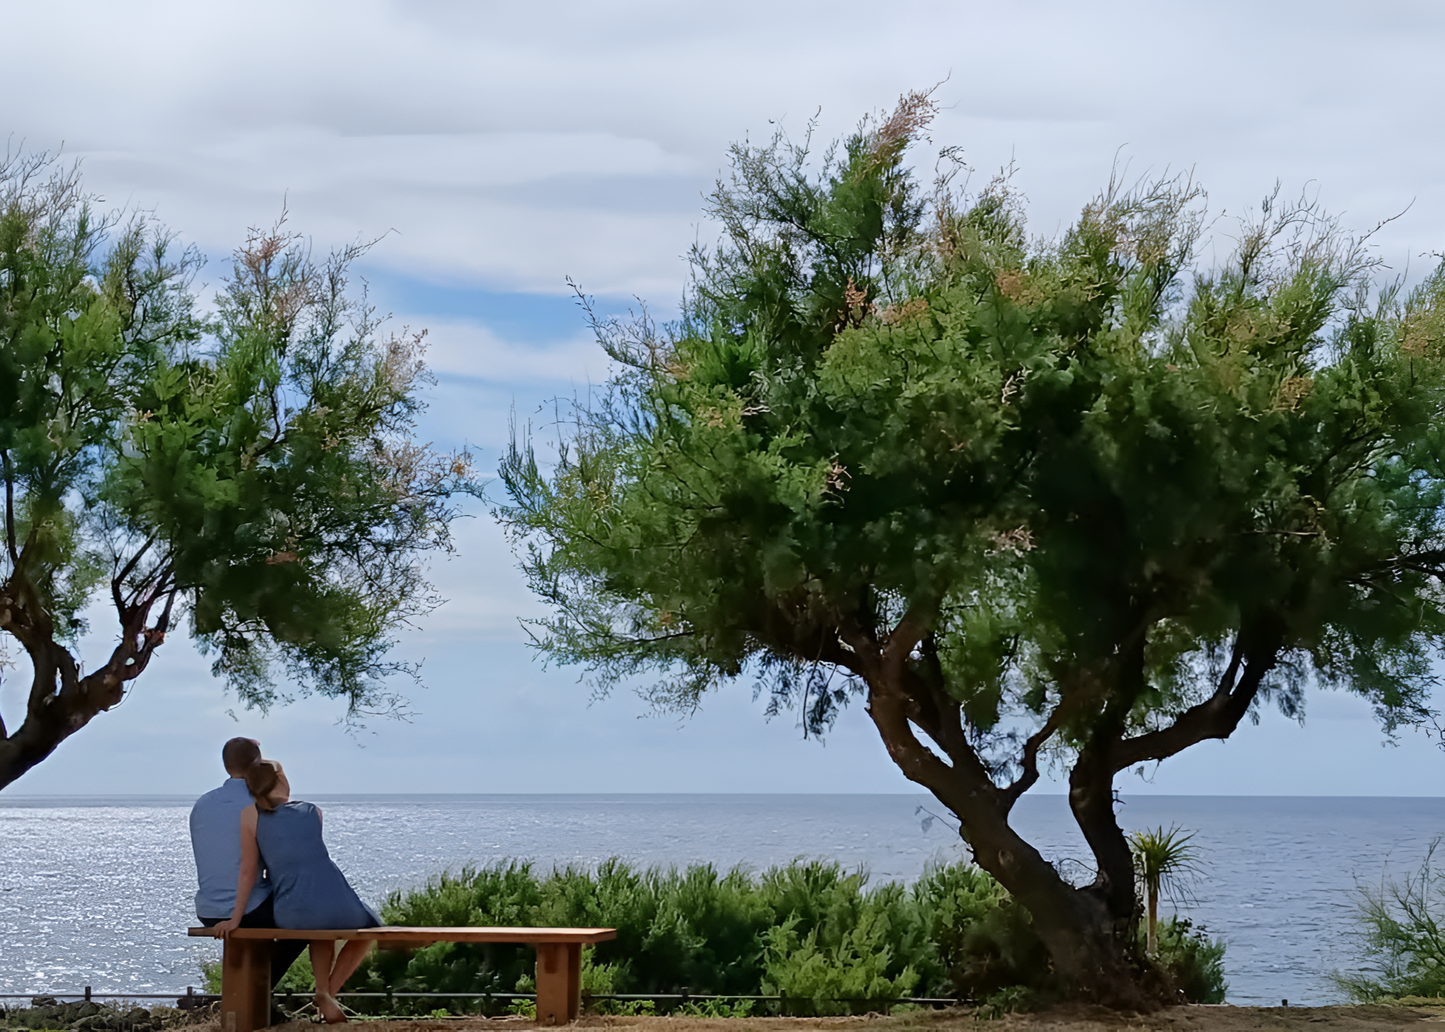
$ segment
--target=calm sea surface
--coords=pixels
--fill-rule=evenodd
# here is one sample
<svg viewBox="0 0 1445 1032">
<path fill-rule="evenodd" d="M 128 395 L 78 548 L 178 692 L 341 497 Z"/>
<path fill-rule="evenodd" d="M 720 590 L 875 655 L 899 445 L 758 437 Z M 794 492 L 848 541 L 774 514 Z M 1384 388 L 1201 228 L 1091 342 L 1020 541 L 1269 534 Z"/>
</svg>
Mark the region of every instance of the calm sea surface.
<svg viewBox="0 0 1445 1032">
<path fill-rule="evenodd" d="M 826 858 L 870 870 L 873 880 L 914 880 L 930 860 L 955 860 L 965 855 L 952 832 L 941 820 L 924 829 L 920 805 L 941 812 L 927 797 L 904 795 L 576 795 L 572 796 L 381 796 L 321 798 L 331 853 L 365 898 L 377 903 L 390 890 L 417 885 L 445 869 L 515 857 L 551 864 L 592 864 L 615 855 L 643 864 L 709 863 L 760 868 L 801 856 Z M 1126 829 L 1177 823 L 1196 832 L 1206 872 L 1182 912 L 1228 942 L 1229 1001 L 1236 1003 L 1324 1003 L 1338 998 L 1326 974 L 1356 966 L 1352 893 L 1356 879 L 1377 884 L 1383 871 L 1413 871 L 1433 838 L 1445 832 L 1445 798 L 1127 797 L 1120 816 Z M 97 992 L 169 992 L 199 983 L 199 961 L 217 955 L 217 944 L 184 937 L 193 916 L 194 871 L 186 829 L 190 798 L 27 797 L 0 795 L 0 992 L 75 991 L 89 984 Z M 1016 826 L 1068 873 L 1087 855 L 1060 795 L 1021 799 Z"/>
</svg>

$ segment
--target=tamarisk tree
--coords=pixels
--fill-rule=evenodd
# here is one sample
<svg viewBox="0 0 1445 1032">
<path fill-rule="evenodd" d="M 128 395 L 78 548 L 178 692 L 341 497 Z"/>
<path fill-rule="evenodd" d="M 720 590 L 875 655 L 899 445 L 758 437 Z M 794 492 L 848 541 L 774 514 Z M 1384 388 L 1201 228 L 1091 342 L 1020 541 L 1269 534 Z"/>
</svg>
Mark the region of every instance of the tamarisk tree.
<svg viewBox="0 0 1445 1032">
<path fill-rule="evenodd" d="M 857 692 L 898 768 L 952 811 L 974 856 L 1030 913 L 1062 991 L 1130 1007 L 1174 996 L 1141 947 L 1131 851 L 1114 813 L 1115 777 L 1233 732 L 1265 704 L 1299 716 L 1307 687 L 1347 689 L 1370 701 L 1387 731 L 1430 722 L 1431 658 L 1442 642 L 1445 273 L 1435 272 L 1410 293 L 1370 286 L 1378 266 L 1313 205 L 1269 202 L 1241 227 L 1231 256 L 1201 262 L 1204 197 L 1187 179 L 1109 185 L 1056 240 L 1032 240 L 1006 176 L 972 195 L 947 179 L 922 187 L 902 158 L 933 110 L 915 94 L 818 161 L 782 137 L 763 147 L 737 146 L 709 209 L 725 230 L 718 247 L 693 254 L 693 279 L 677 324 L 592 319 L 616 373 L 565 425 L 557 453 L 541 461 L 527 432 L 516 437 L 501 470 L 509 498 L 499 509 L 534 589 L 553 609 L 533 633 L 551 659 L 588 665 L 601 691 L 629 681 L 653 704 L 688 711 L 716 685 L 749 677 L 819 730 Z M 1011 810 L 1050 762 L 1067 775 L 1069 805 L 1093 855 L 1093 879 L 1071 882 L 1010 823 Z"/>
<path fill-rule="evenodd" d="M 421 574 L 426 552 L 448 547 L 452 492 L 469 482 L 465 456 L 439 455 L 410 440 L 424 372 L 418 336 L 381 336 L 372 311 L 347 288 L 347 268 L 365 248 L 348 247 L 319 262 L 283 227 L 249 236 L 210 316 L 200 315 L 191 282 L 200 258 L 149 219 L 99 215 L 75 172 L 34 154 L 0 164 L 0 455 L 5 510 L 0 560 L 0 620 L 12 679 L 27 660 L 31 675 L 22 720 L 12 729 L 0 721 L 0 788 L 14 781 L 100 713 L 117 705 L 180 620 L 244 704 L 264 708 L 299 691 L 337 697 L 353 715 L 395 706 L 388 678 L 411 668 L 386 658 L 397 626 L 438 602 Z M 91 619 L 114 619 L 115 643 L 84 670 L 78 650 Z"/>
</svg>

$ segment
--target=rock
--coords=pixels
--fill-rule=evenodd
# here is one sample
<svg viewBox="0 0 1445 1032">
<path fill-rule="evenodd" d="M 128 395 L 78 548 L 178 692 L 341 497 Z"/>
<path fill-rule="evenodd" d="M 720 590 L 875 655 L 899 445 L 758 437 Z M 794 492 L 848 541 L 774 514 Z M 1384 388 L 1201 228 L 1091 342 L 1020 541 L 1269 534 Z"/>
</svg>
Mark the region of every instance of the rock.
<svg viewBox="0 0 1445 1032">
<path fill-rule="evenodd" d="M 58 1002 L 55 997 L 47 996 L 36 996 L 31 999 L 31 1008 L 54 1007 L 58 1006 Z"/>
</svg>

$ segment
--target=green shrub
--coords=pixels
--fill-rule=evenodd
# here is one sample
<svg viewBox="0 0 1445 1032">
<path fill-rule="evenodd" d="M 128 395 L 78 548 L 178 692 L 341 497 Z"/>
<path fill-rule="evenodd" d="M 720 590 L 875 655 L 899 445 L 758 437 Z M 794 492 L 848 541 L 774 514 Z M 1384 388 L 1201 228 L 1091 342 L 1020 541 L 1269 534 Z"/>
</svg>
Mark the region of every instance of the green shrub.
<svg viewBox="0 0 1445 1032">
<path fill-rule="evenodd" d="M 678 1014 L 688 1017 L 711 1018 L 743 1018 L 753 1016 L 756 1006 L 756 1001 L 750 999 L 736 1000 L 709 999 L 700 1001 L 689 1001 L 678 1010 Z M 651 1013 L 653 1009 L 650 1005 L 645 1013 Z M 641 1001 L 650 1004 L 652 1001 Z"/>
<path fill-rule="evenodd" d="M 910 995 L 918 982 L 918 976 L 911 965 L 905 965 L 893 978 L 888 975 L 893 968 L 894 952 L 889 943 L 889 915 L 885 907 L 867 907 L 850 928 L 839 929 L 837 935 L 823 935 L 823 926 L 816 926 L 804 935 L 798 934 L 799 918 L 796 914 L 763 932 L 765 965 L 761 988 L 764 995 L 786 994 L 789 1013 L 829 1014 L 860 1013 L 890 1004 L 893 1000 Z"/>
<path fill-rule="evenodd" d="M 208 994 L 217 995 L 221 993 L 222 987 L 222 964 L 220 959 L 214 960 L 204 960 L 200 962 L 201 979 L 203 991 Z"/>
<path fill-rule="evenodd" d="M 1176 987 L 1184 993 L 1190 1003 L 1223 1003 L 1227 992 L 1227 982 L 1224 976 L 1223 961 L 1226 947 L 1222 941 L 1209 938 L 1204 928 L 1194 929 L 1192 921 L 1176 916 L 1158 924 L 1158 952 L 1156 961 L 1171 977 Z"/>
<path fill-rule="evenodd" d="M 987 999 L 1006 987 L 1022 986 L 1037 990 L 1047 988 L 1051 968 L 1046 949 L 1034 931 L 1029 914 L 989 874 L 972 865 L 958 864 L 930 867 L 912 889 L 926 939 L 933 945 L 936 960 L 945 981 L 933 980 L 939 995 L 952 995 L 977 1000 Z"/>
<path fill-rule="evenodd" d="M 1429 847 L 1418 873 L 1399 879 L 1384 877 L 1378 890 L 1358 885 L 1356 897 L 1364 955 L 1376 972 L 1333 973 L 1333 980 L 1356 1002 L 1368 1002 L 1405 997 L 1439 997 L 1445 994 L 1445 912 L 1445 880 L 1433 865 L 1433 857 L 1442 840 L 1437 838 Z"/>
<path fill-rule="evenodd" d="M 651 1002 L 592 999 L 617 994 L 786 995 L 788 1012 L 817 1014 L 885 1010 L 887 1001 L 914 995 L 981 1001 L 1000 1013 L 1049 998 L 1051 965 L 1028 915 L 986 872 L 968 864 L 932 865 L 912 887 L 893 882 L 870 886 L 866 874 L 823 861 L 802 859 L 755 875 L 740 867 L 722 874 L 712 865 L 642 869 L 613 858 L 592 871 L 570 867 L 539 874 L 530 863 L 510 862 L 445 874 L 416 890 L 392 893 L 381 910 L 385 923 L 401 925 L 601 926 L 617 928 L 617 939 L 583 949 L 582 991 L 596 1014 L 652 1012 Z M 534 991 L 535 952 L 527 946 L 436 943 L 414 951 L 371 953 L 346 988 L 353 991 L 493 994 Z M 1161 925 L 1159 962 L 1195 1002 L 1218 1001 L 1223 996 L 1222 947 L 1178 919 Z M 401 999 L 353 1001 L 359 1011 L 425 1014 L 444 1000 Z M 506 1001 L 456 999 L 452 1010 L 520 1013 Z M 310 993 L 310 969 L 304 954 L 282 985 Z M 739 1014 L 738 1005 L 690 1000 L 693 1011 Z"/>
<path fill-rule="evenodd" d="M 300 993 L 309 996 L 314 993 L 314 979 L 308 951 L 303 951 L 276 986 L 277 991 Z M 222 965 L 220 960 L 207 960 L 200 963 L 202 982 L 202 991 L 208 994 L 217 995 L 222 992 Z"/>
<path fill-rule="evenodd" d="M 981 1002 L 976 1013 L 977 1017 L 986 1020 L 995 1020 L 1011 1013 L 1026 1012 L 1035 1009 L 1040 1001 L 1034 990 L 1022 985 L 1014 985 L 1002 988 L 986 996 Z"/>
</svg>

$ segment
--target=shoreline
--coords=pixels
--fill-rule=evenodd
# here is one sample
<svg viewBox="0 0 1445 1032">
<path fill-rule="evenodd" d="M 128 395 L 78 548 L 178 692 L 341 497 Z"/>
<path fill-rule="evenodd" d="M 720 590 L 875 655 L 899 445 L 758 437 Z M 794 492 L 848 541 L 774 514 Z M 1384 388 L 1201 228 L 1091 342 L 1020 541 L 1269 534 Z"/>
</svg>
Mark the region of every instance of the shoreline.
<svg viewBox="0 0 1445 1032">
<path fill-rule="evenodd" d="M 1085 1005 L 1065 1005 L 1034 1013 L 1013 1013 L 994 1018 L 980 1018 L 969 1010 L 916 1012 L 886 1016 L 877 1014 L 849 1017 L 706 1018 L 646 1016 L 583 1016 L 570 1028 L 646 1032 L 858 1032 L 865 1026 L 870 1032 L 985 1032 L 1114 1032 L 1124 1029 L 1153 1032 L 1234 1032 L 1262 1029 L 1303 1032 L 1382 1032 L 1429 1023 L 1445 1023 L 1445 999 L 1437 1006 L 1347 1005 L 1316 1007 L 1238 1007 L 1231 1004 L 1174 1006 L 1151 1014 L 1120 1013 Z M 489 1019 L 465 1018 L 366 1021 L 366 1027 L 375 1032 L 473 1032 L 541 1029 L 534 1020 L 510 1016 Z M 310 1032 L 310 1022 L 296 1021 L 273 1027 L 273 1032 Z M 220 1032 L 218 1023 L 188 1026 L 186 1032 Z"/>
</svg>

